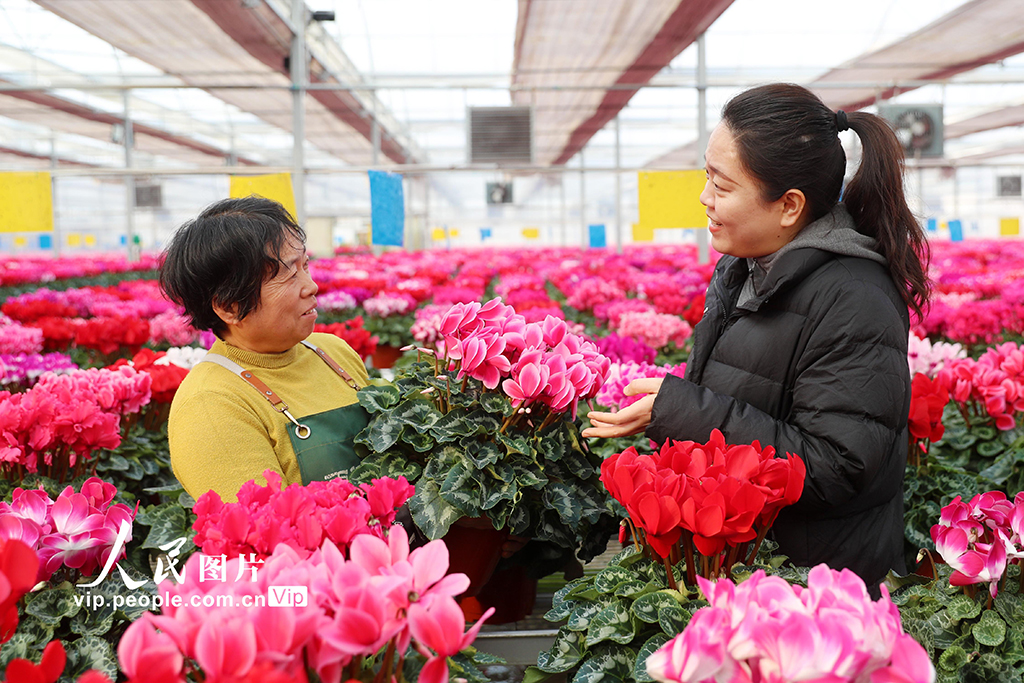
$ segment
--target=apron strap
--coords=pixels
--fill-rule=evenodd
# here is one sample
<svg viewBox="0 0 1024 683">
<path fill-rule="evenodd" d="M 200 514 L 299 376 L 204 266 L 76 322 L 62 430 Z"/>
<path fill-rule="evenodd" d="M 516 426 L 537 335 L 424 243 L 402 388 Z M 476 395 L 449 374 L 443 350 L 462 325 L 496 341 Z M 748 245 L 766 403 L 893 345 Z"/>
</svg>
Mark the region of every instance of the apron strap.
<svg viewBox="0 0 1024 683">
<path fill-rule="evenodd" d="M 302 344 L 313 351 L 329 366 L 352 388 L 356 390 L 360 389 L 358 383 L 333 359 L 321 349 L 305 339 Z"/>
<path fill-rule="evenodd" d="M 309 427 L 298 422 L 290 412 L 287 404 L 271 389 L 263 382 L 253 374 L 225 356 L 208 351 L 200 362 L 210 362 L 220 365 L 245 381 L 255 389 L 270 402 L 275 411 L 283 414 L 295 425 L 296 435 L 303 439 L 308 438 L 310 431 Z"/>
</svg>

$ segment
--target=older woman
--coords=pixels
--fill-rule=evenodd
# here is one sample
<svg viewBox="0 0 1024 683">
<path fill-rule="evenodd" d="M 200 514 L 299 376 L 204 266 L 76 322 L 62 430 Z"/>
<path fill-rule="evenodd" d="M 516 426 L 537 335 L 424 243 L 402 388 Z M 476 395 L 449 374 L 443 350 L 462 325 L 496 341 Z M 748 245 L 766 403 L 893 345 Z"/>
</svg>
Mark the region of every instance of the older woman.
<svg viewBox="0 0 1024 683">
<path fill-rule="evenodd" d="M 356 401 L 356 390 L 367 383 L 367 373 L 358 355 L 340 337 L 314 333 L 317 285 L 311 280 L 303 230 L 280 204 L 260 197 L 218 201 L 181 227 L 171 240 L 160 275 L 161 286 L 170 299 L 184 308 L 194 327 L 215 332 L 217 340 L 204 360 L 191 371 L 178 390 L 171 407 L 168 432 L 173 471 L 185 489 L 195 497 L 213 489 L 226 501 L 234 501 L 242 484 L 253 479 L 260 483 L 267 468 L 281 473 L 285 484 L 342 477 L 358 461 L 352 440 L 367 423 L 367 415 Z"/>
</svg>

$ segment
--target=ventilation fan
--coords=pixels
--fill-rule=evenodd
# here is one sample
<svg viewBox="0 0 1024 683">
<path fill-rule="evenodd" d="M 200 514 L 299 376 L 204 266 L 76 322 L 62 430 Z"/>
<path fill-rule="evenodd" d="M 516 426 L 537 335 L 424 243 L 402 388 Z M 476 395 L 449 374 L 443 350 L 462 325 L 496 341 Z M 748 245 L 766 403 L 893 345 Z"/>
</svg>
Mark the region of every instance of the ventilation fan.
<svg viewBox="0 0 1024 683">
<path fill-rule="evenodd" d="M 889 121 L 897 137 L 909 157 L 941 157 L 943 153 L 943 122 L 941 105 L 892 105 L 879 107 L 879 114 Z"/>
</svg>

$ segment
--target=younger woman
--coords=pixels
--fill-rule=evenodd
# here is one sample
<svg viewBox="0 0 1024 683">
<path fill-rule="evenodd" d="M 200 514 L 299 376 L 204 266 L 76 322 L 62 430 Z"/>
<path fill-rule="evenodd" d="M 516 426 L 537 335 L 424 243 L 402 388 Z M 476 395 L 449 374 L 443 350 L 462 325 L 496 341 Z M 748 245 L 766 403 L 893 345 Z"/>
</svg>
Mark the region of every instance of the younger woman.
<svg viewBox="0 0 1024 683">
<path fill-rule="evenodd" d="M 801 456 L 808 470 L 801 501 L 781 513 L 772 530 L 781 552 L 799 565 L 823 563 L 857 572 L 871 586 L 876 586 L 891 568 L 904 572 L 902 482 L 908 447 L 907 423 L 911 390 L 907 354 L 910 308 L 919 316 L 928 299 L 926 239 L 903 194 L 903 150 L 885 121 L 868 113 L 831 112 L 812 92 L 796 85 L 776 84 L 751 89 L 731 99 L 710 138 L 705 157 L 708 180 L 700 199 L 707 208 L 713 247 L 722 254 L 709 285 L 703 319 L 696 327 L 685 379 L 674 377 L 634 381 L 626 393 L 649 395 L 618 413 L 590 413 L 592 426 L 583 436 L 608 437 L 646 432 L 654 441 L 679 440 L 707 441 L 713 428 L 720 429 L 729 443 L 759 442 Z M 843 192 L 846 159 L 838 134 L 850 128 L 859 136 L 864 151 L 860 167 Z"/>
</svg>

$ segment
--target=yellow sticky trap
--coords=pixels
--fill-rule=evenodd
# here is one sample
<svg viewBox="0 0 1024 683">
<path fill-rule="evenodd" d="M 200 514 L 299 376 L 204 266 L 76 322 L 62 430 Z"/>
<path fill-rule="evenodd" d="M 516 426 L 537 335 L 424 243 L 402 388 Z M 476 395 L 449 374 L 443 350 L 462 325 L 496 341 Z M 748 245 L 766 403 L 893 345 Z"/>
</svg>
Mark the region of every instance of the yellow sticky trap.
<svg viewBox="0 0 1024 683">
<path fill-rule="evenodd" d="M 453 239 L 458 238 L 459 234 L 459 230 L 457 229 L 449 229 L 449 236 Z"/>
<path fill-rule="evenodd" d="M 1020 218 L 1000 218 L 1000 236 L 1019 236 L 1020 232 Z"/>
<path fill-rule="evenodd" d="M 443 241 L 445 238 L 445 232 L 443 228 L 432 228 L 432 241 Z"/>
<path fill-rule="evenodd" d="M 229 197 L 234 198 L 242 198 L 252 195 L 256 195 L 279 202 L 290 214 L 294 218 L 296 214 L 296 206 L 290 173 L 282 173 L 278 174 L 271 174 L 247 176 L 230 175 L 230 184 Z"/>
<path fill-rule="evenodd" d="M 652 226 L 635 223 L 632 226 L 632 238 L 633 242 L 652 242 L 654 239 L 654 230 Z"/>
<path fill-rule="evenodd" d="M 81 245 L 81 235 L 77 233 L 69 233 L 67 236 L 67 242 L 68 246 L 73 247 L 77 247 Z"/>
<path fill-rule="evenodd" d="M 53 230 L 53 217 L 51 175 L 47 172 L 10 172 L 0 174 L 0 232 L 49 232 Z"/>
<path fill-rule="evenodd" d="M 527 227 L 522 229 L 522 234 L 524 238 L 529 239 L 538 239 L 540 235 L 540 229 L 536 227 Z"/>
<path fill-rule="evenodd" d="M 639 172 L 638 177 L 639 223 L 652 229 L 659 228 L 683 228 L 702 229 L 707 227 L 706 211 L 699 198 L 706 182 L 704 170 L 689 170 L 687 171 L 673 171 Z"/>
<path fill-rule="evenodd" d="M 85 245 L 89 247 L 92 247 L 96 245 L 96 237 L 91 234 L 87 234 L 84 239 Z"/>
<path fill-rule="evenodd" d="M 14 239 L 14 243 L 15 247 L 22 248 L 27 246 L 27 238 L 23 236 L 16 236 Z"/>
</svg>

